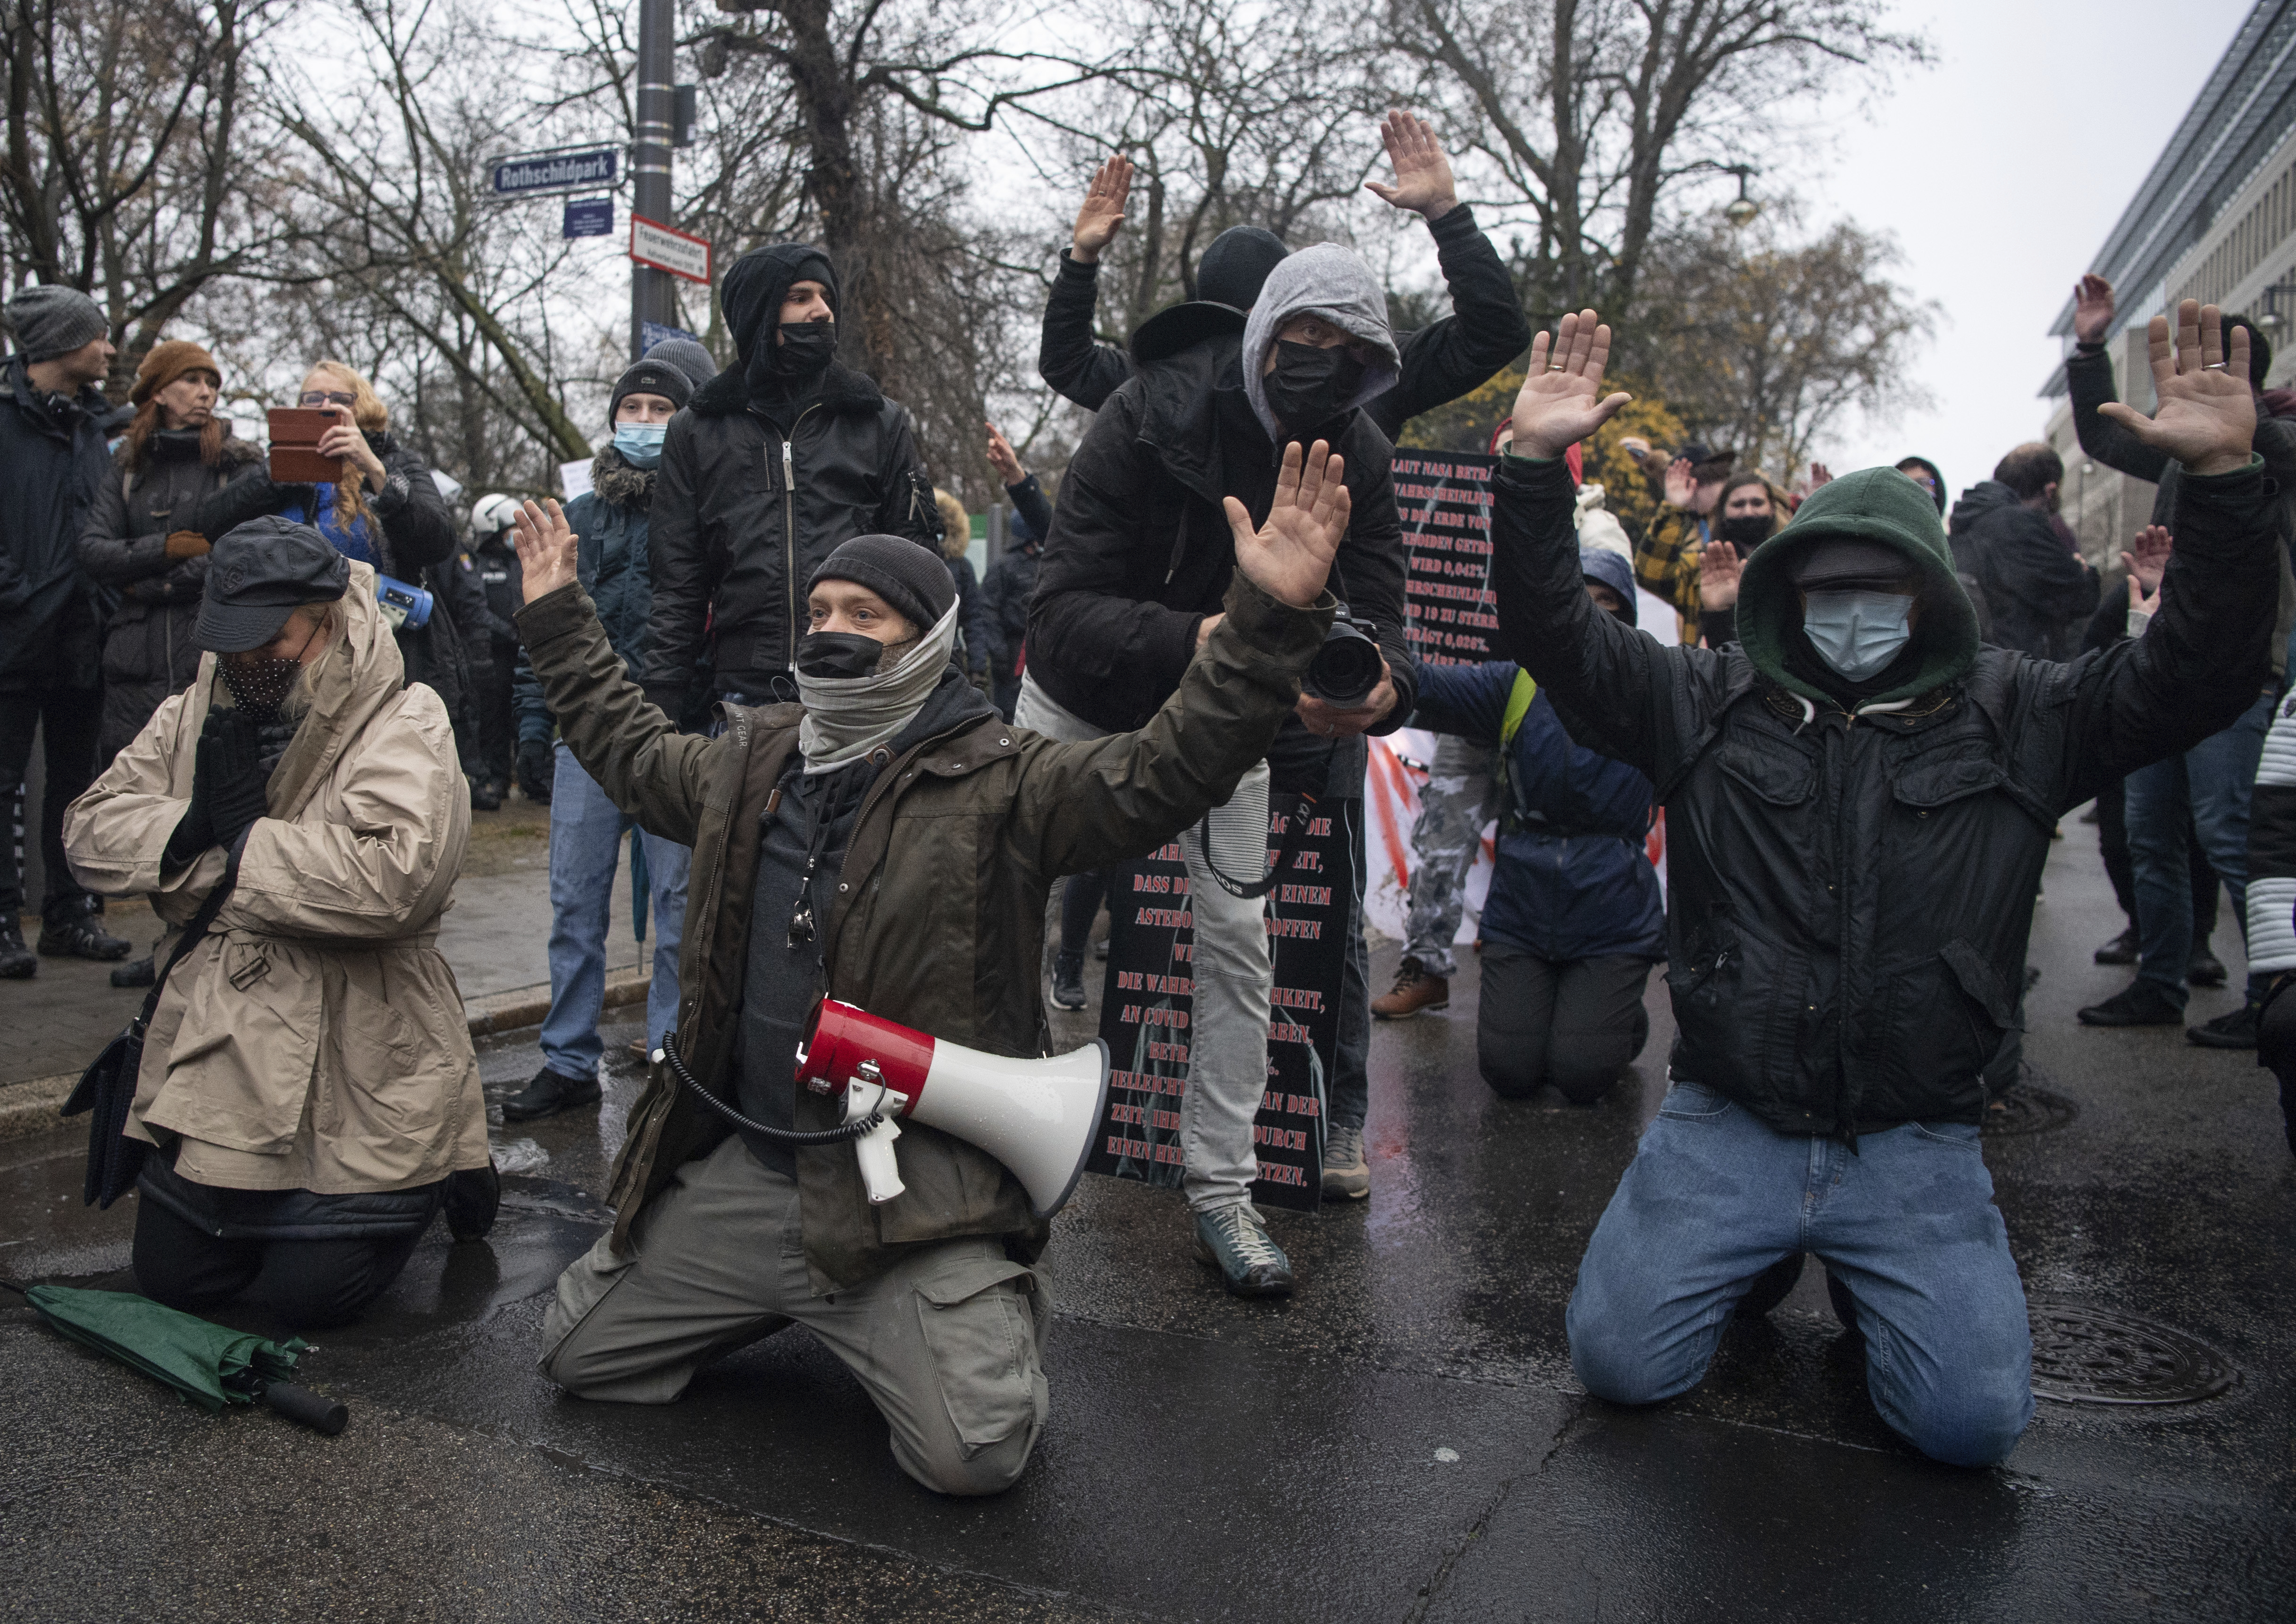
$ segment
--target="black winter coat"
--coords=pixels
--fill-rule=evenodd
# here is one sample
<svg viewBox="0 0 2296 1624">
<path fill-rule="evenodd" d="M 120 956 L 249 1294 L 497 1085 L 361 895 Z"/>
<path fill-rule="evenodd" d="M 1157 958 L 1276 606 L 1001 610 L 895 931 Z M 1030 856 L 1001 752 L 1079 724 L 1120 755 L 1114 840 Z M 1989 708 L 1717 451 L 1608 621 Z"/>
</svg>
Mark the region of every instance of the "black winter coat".
<svg viewBox="0 0 2296 1624">
<path fill-rule="evenodd" d="M 906 414 L 866 377 L 832 364 L 814 405 L 804 409 L 786 440 L 770 420 L 750 407 L 742 372 L 727 370 L 702 387 L 668 426 L 652 512 L 652 619 L 643 684 L 650 699 L 674 717 L 684 715 L 708 638 L 714 641 L 717 689 L 767 703 L 776 678 L 785 679 L 805 624 L 805 583 L 834 546 L 856 536 L 880 532 L 908 537 L 939 553 L 942 523 Z"/>
<path fill-rule="evenodd" d="M 1429 225 L 1455 314 L 1411 332 L 1396 334 L 1402 359 L 1397 385 L 1362 408 L 1391 442 L 1410 418 L 1466 395 L 1520 357 L 1531 342 L 1531 332 L 1506 267 L 1476 223 L 1471 209 L 1463 203 Z M 1137 369 L 1128 350 L 1094 339 L 1098 266 L 1076 263 L 1064 250 L 1043 318 L 1039 373 L 1060 395 L 1096 412 Z"/>
<path fill-rule="evenodd" d="M 198 430 L 154 432 L 146 442 L 142 468 L 130 472 L 120 460 L 98 492 L 77 551 L 88 575 L 118 595 L 105 633 L 102 660 L 104 695 L 97 758 L 105 764 L 136 736 L 163 700 L 195 679 L 201 652 L 193 639 L 209 565 L 206 556 L 175 562 L 166 555 L 166 536 L 179 530 L 197 531 L 211 543 L 221 536 L 207 513 L 230 488 L 262 477 L 262 451 L 249 443 L 227 438 L 213 467 L 200 460 Z"/>
<path fill-rule="evenodd" d="M 2056 819 L 2113 778 L 2200 742 L 2250 705 L 2267 665 L 2276 546 L 2273 484 L 2258 468 L 2185 483 L 2164 605 L 2144 638 L 2061 665 L 1984 646 L 1966 678 L 1915 698 L 1902 712 L 1852 717 L 1810 704 L 1757 671 L 1742 650 L 1667 649 L 1590 607 L 1580 583 L 1570 480 L 1562 463 L 1505 459 L 1496 480 L 1495 582 L 1501 651 L 1530 670 L 1578 739 L 1648 774 L 1666 810 L 1669 838 L 1668 980 L 1678 1029 L 1671 1074 L 1718 1089 L 1780 1132 L 1846 1138 L 1908 1120 L 1978 1122 L 1986 1103 L 1981 1074 L 2013 1022 L 2037 883 Z"/>
<path fill-rule="evenodd" d="M 70 402 L 58 406 L 32 387 L 20 357 L 9 360 L 0 389 L 0 693 L 46 687 L 92 688 L 98 685 L 102 594 L 79 562 L 78 543 L 97 495 L 114 476 L 100 420 L 111 408 L 92 386 Z"/>
<path fill-rule="evenodd" d="M 1997 646 L 2050 660 L 2067 659 L 2076 647 L 2075 625 L 2096 609 L 2100 586 L 2095 570 L 2066 550 L 2046 515 L 2022 504 L 2008 485 L 1988 480 L 1970 488 L 1953 507 L 1949 532 L 1956 569 L 1973 575 L 1982 589 L 1989 619 L 1988 640 Z"/>
<path fill-rule="evenodd" d="M 2100 413 L 2099 406 L 2116 398 L 2111 361 L 2103 346 L 2078 348 L 2064 365 L 2077 439 L 2086 455 L 2118 472 L 2158 485 L 2150 523 L 2174 529 L 2182 466 Z M 2260 400 L 2252 446 L 2279 492 L 2274 513 L 2284 551 L 2271 662 L 2276 678 L 2284 675 L 2286 644 L 2296 622 L 2296 570 L 2291 570 L 2292 555 L 2296 555 L 2296 422 L 2267 415 Z"/>
<path fill-rule="evenodd" d="M 1025 644 L 1029 604 L 1038 578 L 1041 551 L 1039 543 L 1008 548 L 991 567 L 981 587 L 995 642 L 989 655 L 992 670 L 999 678 L 1010 678 Z"/>
<path fill-rule="evenodd" d="M 1199 622 L 1219 611 L 1234 570 L 1234 540 L 1221 500 L 1234 495 L 1259 523 L 1271 509 L 1280 454 L 1253 414 L 1242 388 L 1237 336 L 1206 339 L 1145 369 L 1111 396 L 1069 464 L 1040 562 L 1028 626 L 1028 669 L 1054 701 L 1082 719 L 1113 733 L 1139 728 L 1174 691 L 1195 654 Z M 1405 562 L 1390 470 L 1391 445 L 1360 409 L 1351 414 L 1333 448 L 1344 456 L 1353 509 L 1329 585 L 1357 618 L 1374 621 L 1399 701 L 1376 732 L 1398 727 L 1414 707 L 1413 660 L 1405 639 Z"/>
</svg>

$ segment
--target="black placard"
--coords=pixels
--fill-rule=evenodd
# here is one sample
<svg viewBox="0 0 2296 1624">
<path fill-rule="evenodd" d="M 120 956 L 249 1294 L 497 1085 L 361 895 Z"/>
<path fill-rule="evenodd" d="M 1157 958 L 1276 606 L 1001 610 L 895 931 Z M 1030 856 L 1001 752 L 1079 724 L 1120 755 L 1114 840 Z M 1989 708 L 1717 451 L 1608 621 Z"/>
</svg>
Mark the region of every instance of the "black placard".
<svg viewBox="0 0 2296 1624">
<path fill-rule="evenodd" d="M 1272 797 L 1271 853 L 1294 816 L 1309 820 L 1266 906 L 1275 980 L 1267 1083 L 1253 1129 L 1259 1176 L 1251 1189 L 1255 1203 L 1311 1210 L 1318 1209 L 1325 1107 L 1335 1056 L 1345 931 L 1356 906 L 1347 817 L 1360 802 L 1316 804 L 1281 793 Z M 1193 942 L 1187 868 L 1176 842 L 1118 874 L 1109 901 L 1111 926 L 1100 1030 L 1111 1053 L 1110 1103 L 1086 1167 L 1090 1171 L 1178 1188 L 1185 1169 L 1180 1122 L 1192 1054 Z"/>
<path fill-rule="evenodd" d="M 1488 455 L 1403 452 L 1391 463 L 1393 485 L 1406 554 L 1406 637 L 1414 654 L 1431 664 L 1474 663 L 1499 658 L 1488 641 L 1497 627 L 1495 598 L 1490 587 L 1492 480 L 1499 460 Z"/>
</svg>

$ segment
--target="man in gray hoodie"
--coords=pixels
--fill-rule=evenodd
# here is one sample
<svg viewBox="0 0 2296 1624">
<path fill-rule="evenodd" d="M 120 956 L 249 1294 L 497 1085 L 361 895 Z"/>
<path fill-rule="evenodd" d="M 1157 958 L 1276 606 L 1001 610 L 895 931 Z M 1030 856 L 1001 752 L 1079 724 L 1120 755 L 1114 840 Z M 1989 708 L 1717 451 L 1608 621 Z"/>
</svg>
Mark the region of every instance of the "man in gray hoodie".
<svg viewBox="0 0 2296 1624">
<path fill-rule="evenodd" d="M 1288 256 L 1269 275 L 1243 334 L 1212 333 L 1144 368 L 1110 397 L 1070 465 L 1042 554 L 1016 724 L 1058 739 L 1087 739 L 1140 726 L 1171 693 L 1215 626 L 1235 565 L 1228 510 L 1257 519 L 1269 511 L 1284 444 L 1325 440 L 1344 460 L 1352 514 L 1332 571 L 1332 591 L 1377 633 L 1388 673 L 1361 704 L 1343 710 L 1305 694 L 1268 758 L 1207 825 L 1230 874 L 1238 850 L 1263 849 L 1270 787 L 1360 797 L 1366 733 L 1392 731 L 1412 709 L 1411 660 L 1404 636 L 1405 562 L 1389 467 L 1392 447 L 1362 408 L 1394 383 L 1398 359 L 1378 280 L 1351 251 L 1325 243 Z M 1199 830 L 1184 838 L 1195 938 L 1190 1072 L 1181 1110 L 1186 1191 L 1199 1252 L 1239 1295 L 1284 1295 L 1292 1272 L 1250 1203 L 1253 1118 L 1265 1086 L 1272 970 L 1260 899 L 1234 898 L 1210 876 Z M 1368 1023 L 1367 997 L 1355 997 L 1345 1013 L 1327 1136 L 1360 1161 L 1363 1088 L 1347 1083 Z"/>
</svg>

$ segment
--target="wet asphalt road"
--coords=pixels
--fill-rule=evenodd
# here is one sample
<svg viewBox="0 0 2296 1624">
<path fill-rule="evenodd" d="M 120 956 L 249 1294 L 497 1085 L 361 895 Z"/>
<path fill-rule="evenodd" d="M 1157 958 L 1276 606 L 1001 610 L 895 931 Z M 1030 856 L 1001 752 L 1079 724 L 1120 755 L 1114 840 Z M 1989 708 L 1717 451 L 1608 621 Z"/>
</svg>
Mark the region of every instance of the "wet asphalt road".
<svg viewBox="0 0 2296 1624">
<path fill-rule="evenodd" d="M 603 1175 L 639 1079 L 619 1054 L 603 1111 L 519 1129 L 550 1158 L 515 1180 L 491 1242 L 455 1249 L 436 1231 L 369 1322 L 328 1337 L 304 1368 L 353 1407 L 351 1428 L 327 1440 L 260 1413 L 210 1418 L 0 1308 L 11 1401 L 0 1407 L 0 1613 L 28 1618 L 1583 1620 L 2273 1619 L 2296 1613 L 2296 1437 L 2289 1397 L 2296 1178 L 2268 1077 L 2246 1055 L 2201 1052 L 2173 1030 L 2106 1034 L 2077 1027 L 2071 1013 L 2126 980 L 2088 957 L 2120 926 L 2086 826 L 2068 819 L 2037 918 L 2029 1054 L 2078 1114 L 2049 1132 L 1988 1137 L 1985 1152 L 2031 1294 L 2144 1315 L 2205 1339 L 2240 1372 L 2228 1392 L 2195 1404 L 2141 1407 L 2047 1403 L 2005 1468 L 1970 1474 L 1923 1463 L 1882 1427 L 1813 1267 L 1770 1320 L 1734 1328 L 1705 1386 L 1675 1404 L 1629 1413 L 1587 1398 L 1570 1374 L 1562 1313 L 1585 1240 L 1660 1096 L 1670 1022 L 1656 993 L 1651 1049 L 1601 1106 L 1497 1101 L 1473 1075 L 1472 969 L 1447 1013 L 1376 1031 L 1369 1202 L 1273 1221 L 1303 1281 L 1289 1303 L 1237 1303 L 1189 1253 L 1177 1196 L 1091 1178 L 1055 1225 L 1052 1421 L 1023 1483 L 987 1503 L 940 1500 L 902 1477 L 861 1390 L 800 1330 L 741 1350 L 662 1410 L 588 1405 L 560 1398 L 530 1362 L 551 1278 L 598 1233 Z M 78 1144 L 67 1135 L 0 1145 L 0 1273 L 123 1286 L 132 1202 L 100 1216 L 79 1208 Z M 500 1039 L 481 1053 L 489 1087 L 517 1086 L 538 1062 L 531 1044 Z M 2227 917 L 2216 944 L 2238 977 L 2238 936 Z M 2234 993 L 2200 993 L 2195 1020 L 2232 1006 Z"/>
</svg>

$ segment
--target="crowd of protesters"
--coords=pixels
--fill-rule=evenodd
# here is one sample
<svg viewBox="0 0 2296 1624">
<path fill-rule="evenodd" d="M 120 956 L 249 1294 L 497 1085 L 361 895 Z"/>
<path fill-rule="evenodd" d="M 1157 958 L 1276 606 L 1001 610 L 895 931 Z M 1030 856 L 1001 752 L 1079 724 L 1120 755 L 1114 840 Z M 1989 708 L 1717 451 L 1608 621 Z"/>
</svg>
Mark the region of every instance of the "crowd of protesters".
<svg viewBox="0 0 2296 1624">
<path fill-rule="evenodd" d="M 2021 1049 L 2031 906 L 2054 824 L 2089 800 L 2127 929 L 2096 952 L 2136 978 L 2079 1019 L 2100 1027 L 2182 1024 L 2187 988 L 2226 980 L 2208 943 L 2221 887 L 2248 947 L 2246 998 L 2190 1038 L 2296 1068 L 2296 704 L 2281 706 L 2296 611 L 2296 401 L 2270 390 L 2264 334 L 2194 307 L 2153 325 L 2154 415 L 2114 401 L 2112 289 L 2084 278 L 2067 374 L 2083 451 L 2161 491 L 2109 580 L 2060 517 L 2058 454 L 2021 444 L 1956 498 L 1927 458 L 1792 487 L 1709 440 L 1620 440 L 1659 512 L 1631 532 L 1581 479 L 1580 447 L 1624 401 L 1602 390 L 1610 332 L 1587 310 L 1535 337 L 1429 126 L 1398 112 L 1380 130 L 1394 174 L 1371 190 L 1427 223 L 1453 314 L 1398 332 L 1380 280 L 1354 251 L 1237 226 L 1204 248 L 1194 290 L 1115 346 L 1095 336 L 1098 266 L 1128 217 L 1132 167 L 1111 157 L 1091 179 L 1044 309 L 1039 372 L 1092 420 L 1050 491 L 992 423 L 983 454 L 1009 509 L 991 567 L 974 570 L 975 517 L 929 471 L 905 407 L 840 359 L 840 268 L 802 242 L 743 253 L 718 288 L 731 362 L 688 340 L 657 345 L 611 383 L 586 492 L 562 505 L 484 492 L 461 520 L 366 377 L 332 358 L 308 366 L 295 403 L 331 419 L 314 449 L 334 479 L 285 479 L 217 413 L 226 377 L 195 342 L 154 344 L 116 407 L 104 313 L 69 288 L 16 292 L 0 407 L 0 804 L 17 801 L 37 730 L 46 789 L 21 816 L 45 873 L 37 952 L 23 940 L 21 861 L 0 865 L 0 979 L 34 976 L 40 954 L 111 962 L 115 986 L 151 988 L 132 1110 L 138 1280 L 190 1308 L 255 1297 L 314 1326 L 353 1317 L 392 1281 L 432 1218 L 483 1236 L 498 1195 L 472 1045 L 437 939 L 472 824 L 515 794 L 548 809 L 549 995 L 537 1072 L 498 1102 L 512 1123 L 597 1105 L 611 904 L 626 859 L 654 942 L 614 1227 L 558 1282 L 542 1367 L 586 1398 L 668 1403 L 715 1352 L 794 1321 L 826 1339 L 878 1400 L 904 1470 L 945 1493 L 993 1493 L 1018 1477 L 1045 1423 L 1046 1225 L 1013 1174 L 964 1138 L 912 1125 L 897 1143 L 906 1194 L 880 1208 L 790 1062 L 823 996 L 996 1054 L 1043 1054 L 1046 1005 L 1081 1010 L 1096 915 L 1131 862 L 1176 843 L 1193 926 L 1189 1072 L 1176 1113 L 1186 1247 L 1239 1297 L 1283 1297 L 1300 1284 L 1251 1195 L 1275 991 L 1262 867 L 1275 797 L 1306 795 L 1331 814 L 1354 867 L 1322 1133 L 1324 1196 L 1365 1198 L 1372 1025 L 1448 1008 L 1472 867 L 1493 824 L 1491 885 L 1475 923 L 1478 1071 L 1501 1098 L 1598 1103 L 1647 1046 L 1651 972 L 1661 967 L 1677 1032 L 1667 1099 L 1590 1243 L 1568 1316 L 1573 1362 L 1593 1392 L 1642 1404 L 1696 1384 L 1728 1315 L 1774 1306 L 1814 1250 L 1885 1420 L 1932 1457 L 1979 1465 L 2005 1456 L 2031 1415 L 2023 1296 L 1971 1136 L 2031 1073 Z M 1523 364 L 1521 392 L 1492 438 L 1497 660 L 1463 666 L 1414 656 L 1391 450 L 1410 421 Z M 1407 936 L 1393 985 L 1374 997 L 1362 919 L 1368 741 L 1410 726 L 1435 735 L 1413 840 Z M 1379 678 L 1341 698 L 1302 680 L 1338 614 L 1367 633 Z M 1781 1218 L 1815 1155 L 1846 1192 L 1819 1234 Z M 166 928 L 148 953 L 104 928 L 103 898 L 146 896 Z M 1661 806 L 1671 815 L 1666 887 L 1646 841 Z"/>
</svg>

